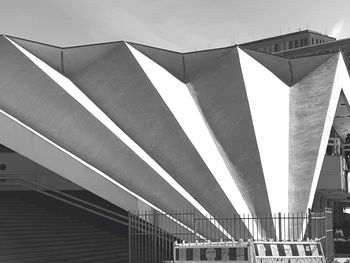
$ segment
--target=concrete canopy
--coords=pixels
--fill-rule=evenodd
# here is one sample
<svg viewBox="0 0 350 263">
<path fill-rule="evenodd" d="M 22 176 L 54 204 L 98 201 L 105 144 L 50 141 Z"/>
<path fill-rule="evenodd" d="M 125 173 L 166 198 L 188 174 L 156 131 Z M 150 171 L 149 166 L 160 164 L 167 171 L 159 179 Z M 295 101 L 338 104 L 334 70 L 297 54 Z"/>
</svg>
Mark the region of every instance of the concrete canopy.
<svg viewBox="0 0 350 263">
<path fill-rule="evenodd" d="M 226 48 L 221 48 L 217 49 L 194 52 L 184 54 L 185 71 L 186 77 L 186 83 L 191 82 L 191 79 L 195 78 L 196 75 L 206 70 L 206 68 L 211 67 L 213 63 L 217 63 L 217 62 L 220 58 L 224 56 L 229 55 L 232 50 L 232 47 L 228 47 Z"/>
<path fill-rule="evenodd" d="M 64 70 L 63 74 L 68 77 L 72 76 L 82 70 L 89 65 L 99 58 L 105 56 L 109 52 L 124 42 L 118 41 L 120 42 L 114 42 L 102 44 L 80 46 L 64 48 L 63 51 L 63 60 Z"/>
<path fill-rule="evenodd" d="M 243 49 L 244 51 L 263 65 L 290 87 L 298 82 L 304 77 L 314 70 L 328 59 L 333 56 L 333 54 L 329 54 L 313 56 L 304 57 L 289 59 L 257 51 L 247 49 Z"/>
<path fill-rule="evenodd" d="M 130 45 L 166 69 L 173 75 L 181 81 L 184 82 L 186 81 L 186 76 L 185 72 L 184 59 L 183 54 L 176 52 L 161 49 L 147 46 L 133 43 L 129 43 Z"/>
<path fill-rule="evenodd" d="M 144 71 L 156 90 L 171 112 L 182 129 L 201 157 L 231 203 L 232 207 L 241 214 L 250 212 L 245 201 L 241 195 L 234 182 L 216 146 L 215 142 L 203 116 L 187 86 L 176 78 L 166 70 L 134 48 L 128 45 L 128 47 L 135 58 Z M 207 193 L 209 196 L 211 189 Z M 201 189 L 202 192 L 206 189 Z"/>
<path fill-rule="evenodd" d="M 57 71 L 61 73 L 63 73 L 63 65 L 62 48 L 55 46 L 41 43 L 34 41 L 19 38 L 15 37 L 10 37 L 13 41 L 24 48 L 31 53 L 38 57 Z"/>
<path fill-rule="evenodd" d="M 72 81 L 89 97 L 126 133 L 134 140 L 177 181 L 202 204 L 207 211 L 220 217 L 230 217 L 236 213 L 204 163 L 167 107 L 127 47 L 125 43 L 121 44 L 88 65 L 82 70 L 71 76 Z"/>
<path fill-rule="evenodd" d="M 102 56 L 121 43 L 122 41 L 113 42 L 101 44 L 95 44 L 63 48 L 38 42 L 19 38 L 15 37 L 9 37 L 9 38 L 32 54 L 34 55 L 54 69 L 64 75 L 69 76 L 74 74 L 98 58 Z"/>
<path fill-rule="evenodd" d="M 274 214 L 287 211 L 288 201 L 287 193 L 288 189 L 288 152 L 289 118 L 289 87 L 278 78 L 274 74 L 243 51 L 239 50 L 239 56 L 251 114 L 262 168 L 271 210 Z M 278 110 L 280 118 L 276 123 L 276 110 Z"/>
<path fill-rule="evenodd" d="M 261 168 L 259 156 L 246 93 L 238 56 L 237 49 L 232 49 L 229 56 L 222 57 L 217 63 L 213 64 L 208 68 L 191 80 L 189 84 L 193 90 L 197 102 L 202 111 L 211 130 L 222 150 L 221 153 L 227 156 L 227 165 L 231 165 L 231 174 L 234 178 L 248 205 L 253 214 L 266 214 L 266 211 L 270 211 L 265 184 Z M 253 178 L 245 175 L 247 174 L 255 174 Z M 252 161 L 256 165 L 249 165 Z"/>
<path fill-rule="evenodd" d="M 289 211 L 300 212 L 306 212 L 307 208 L 311 208 L 312 203 L 318 180 L 320 171 L 335 113 L 341 90 L 345 82 L 349 77 L 345 75 L 346 69 L 342 57 L 335 55 L 320 66 L 295 85 L 291 87 L 290 94 L 291 107 L 290 108 L 290 139 L 289 204 Z"/>
<path fill-rule="evenodd" d="M 330 58 L 335 55 L 333 54 L 327 54 L 323 55 L 319 55 L 315 56 L 307 57 L 294 58 L 289 60 L 291 69 L 292 76 L 291 83 L 293 85 L 300 81 L 310 73 L 320 66 L 320 65 L 324 63 Z"/>
<path fill-rule="evenodd" d="M 114 202 L 128 209 L 135 206 L 135 198 L 141 198 L 165 212 L 188 209 L 207 212 L 217 217 L 232 217 L 246 212 L 260 217 L 283 211 L 304 212 L 311 206 L 322 160 L 341 90 L 346 98 L 350 98 L 349 80 L 343 60 L 336 56 L 327 55 L 289 59 L 233 47 L 184 54 L 120 41 L 102 44 L 62 48 L 16 38 L 11 38 L 18 44 L 70 79 L 75 84 L 75 88 L 93 104 L 121 133 L 117 133 L 83 103 L 71 90 L 64 88 L 2 36 L 0 40 L 0 91 L 1 123 L 12 127 L 24 136 L 31 129 L 39 134 L 26 148 L 12 141 L 8 132 L 0 133 L 0 142 L 11 147 L 32 159 L 111 201 L 112 197 L 83 182 L 81 178 L 69 176 L 67 172 L 37 153 L 28 153 L 29 146 L 45 149 L 77 171 L 82 163 L 91 170 L 89 176 L 105 175 L 103 180 L 93 179 L 94 184 L 103 185 L 104 180 L 115 181 L 114 191 L 126 191 L 124 200 L 130 200 L 130 207 L 124 202 Z M 144 152 L 148 157 L 144 158 L 125 140 L 125 136 Z M 50 147 L 39 146 L 39 138 L 52 142 Z M 179 186 L 174 185 L 162 176 L 163 171 Z M 64 152 L 67 158 L 57 157 Z M 185 195 L 180 191 L 177 186 L 186 191 Z M 67 156 L 72 156 L 75 161 L 70 161 Z M 148 158 L 159 168 L 153 167 Z M 267 231 L 260 225 L 260 232 Z M 275 119 L 276 112 L 281 116 Z M 17 125 L 11 124 L 14 119 Z"/>
<path fill-rule="evenodd" d="M 7 61 L 1 66 L 0 81 L 0 89 L 3 94 L 0 99 L 1 108 L 13 117 L 36 131 L 48 139 L 102 172 L 161 209 L 168 212 L 178 209 L 195 210 L 195 207 L 180 195 L 149 166 L 141 159 L 135 153 L 85 109 L 5 38 L 0 38 L 0 61 Z"/>
</svg>

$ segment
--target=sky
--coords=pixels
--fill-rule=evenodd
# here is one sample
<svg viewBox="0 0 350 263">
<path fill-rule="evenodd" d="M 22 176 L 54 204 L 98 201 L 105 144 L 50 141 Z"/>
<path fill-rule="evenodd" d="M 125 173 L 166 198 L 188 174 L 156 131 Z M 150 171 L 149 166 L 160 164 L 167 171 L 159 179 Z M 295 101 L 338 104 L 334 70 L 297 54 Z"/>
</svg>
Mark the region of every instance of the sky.
<svg viewBox="0 0 350 263">
<path fill-rule="evenodd" d="M 296 31 L 306 29 L 310 29 L 333 36 L 339 39 L 350 37 L 350 17 L 348 13 L 350 6 L 350 0 L 288 0 L 152 0 L 0 0 L 1 7 L 0 26 L 0 33 L 16 36 L 60 46 L 68 46 L 124 40 L 179 51 L 190 51 L 227 46 Z"/>
</svg>

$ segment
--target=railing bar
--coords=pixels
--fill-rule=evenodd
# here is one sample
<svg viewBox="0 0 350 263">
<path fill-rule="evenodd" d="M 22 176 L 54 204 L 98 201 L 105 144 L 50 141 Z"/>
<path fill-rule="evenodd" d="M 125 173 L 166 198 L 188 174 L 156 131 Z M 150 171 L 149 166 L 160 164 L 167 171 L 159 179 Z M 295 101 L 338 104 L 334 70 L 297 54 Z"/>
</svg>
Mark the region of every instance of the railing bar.
<svg viewBox="0 0 350 263">
<path fill-rule="evenodd" d="M 243 223 L 244 221 L 243 226 L 245 226 L 244 231 L 243 240 L 245 240 L 247 232 L 250 230 L 248 228 L 247 230 L 246 223 L 246 218 L 244 213 L 243 216 Z"/>
<path fill-rule="evenodd" d="M 162 232 L 163 226 L 163 221 L 164 221 L 162 216 L 160 215 L 162 214 L 158 214 L 158 219 L 159 231 L 158 229 L 159 233 L 159 255 L 160 259 L 158 260 L 163 261 L 166 259 L 163 259 L 163 230 Z"/>
<path fill-rule="evenodd" d="M 132 263 L 131 254 L 132 256 L 131 240 L 131 226 L 130 228 L 131 222 L 131 213 L 129 210 L 128 215 L 128 262 L 131 263 Z"/>
<path fill-rule="evenodd" d="M 141 263 L 141 258 L 145 257 L 147 259 L 148 254 L 147 247 L 147 235 L 146 237 L 147 229 L 146 230 L 147 224 L 146 226 L 145 221 L 143 218 L 147 216 L 147 212 L 146 211 L 142 213 L 141 212 L 141 217 L 139 217 L 139 219 L 141 226 L 141 231 L 142 235 L 140 235 L 140 242 L 141 240 L 140 247 L 141 248 L 140 250 L 142 254 L 140 256 L 139 260 Z"/>
<path fill-rule="evenodd" d="M 157 258 L 158 262 L 161 262 L 161 242 L 160 244 L 161 236 L 160 230 L 158 227 L 156 230 L 157 237 L 156 242 L 157 240 L 157 245 L 158 249 Z M 157 212 L 156 211 L 154 211 L 155 215 L 155 218 L 157 218 L 156 222 L 159 228 L 160 224 L 159 219 L 160 219 Z M 156 214 L 157 213 L 157 216 Z"/>
<path fill-rule="evenodd" d="M 295 222 L 294 221 L 295 217 L 295 213 L 293 213 L 292 224 L 292 236 L 293 242 L 295 239 Z"/>
<path fill-rule="evenodd" d="M 147 217 L 147 211 L 145 211 L 140 219 L 142 223 L 142 233 L 143 231 L 144 235 L 142 235 L 142 240 L 143 244 L 142 245 L 142 250 L 144 254 L 145 252 L 145 259 L 148 260 L 148 249 L 147 244 L 148 246 L 147 234 L 148 230 L 147 228 L 147 224 L 145 223 L 145 219 L 142 219 L 142 217 L 145 218 Z M 141 257 L 143 256 L 142 254 Z"/>
<path fill-rule="evenodd" d="M 242 220 L 242 219 L 243 218 L 238 216 L 239 220 L 238 218 L 239 222 L 238 220 L 239 226 L 239 235 L 238 239 L 241 238 L 242 234 L 242 231 L 241 233 L 242 230 L 241 231 L 242 226 L 244 223 Z"/>
<path fill-rule="evenodd" d="M 287 240 L 286 225 L 286 220 L 288 220 L 288 213 L 286 218 L 286 213 L 283 213 L 283 240 Z"/>
<path fill-rule="evenodd" d="M 273 223 L 272 212 L 271 214 L 271 220 L 269 220 L 269 227 L 270 225 L 269 230 L 270 238 L 272 238 L 272 232 L 273 234 L 272 228 L 273 230 L 272 225 L 274 222 Z"/>
<path fill-rule="evenodd" d="M 135 212 L 135 231 L 136 237 L 135 241 L 136 253 L 136 262 L 138 262 L 139 255 L 140 251 L 140 233 L 141 229 L 139 221 L 139 211 L 137 211 L 137 216 Z"/>
<path fill-rule="evenodd" d="M 146 211 L 141 218 L 143 226 L 143 231 L 144 233 L 143 238 L 145 243 L 143 251 L 144 250 L 146 253 L 146 259 L 148 260 L 149 255 L 148 244 L 149 232 L 147 218 L 148 220 L 148 211 Z"/>
<path fill-rule="evenodd" d="M 139 256 L 140 250 L 140 234 L 139 236 L 141 229 L 140 230 L 141 226 L 140 228 L 139 217 L 139 211 L 137 211 L 137 216 L 135 222 L 136 226 L 135 230 L 136 228 L 136 262 L 140 261 L 139 260 L 140 254 Z"/>
<path fill-rule="evenodd" d="M 230 232 L 231 236 L 235 237 L 236 235 L 236 233 L 233 227 L 232 228 L 232 223 L 234 223 L 235 214 L 233 218 L 234 219 L 227 219 L 229 220 Z"/>
<path fill-rule="evenodd" d="M 258 240 L 259 234 L 258 235 L 259 231 L 259 225 L 261 221 L 261 229 L 260 230 L 262 233 L 263 235 L 263 229 L 262 231 L 263 228 L 262 227 L 266 224 L 262 223 L 264 222 L 264 219 L 258 220 L 257 218 L 255 219 L 257 227 L 256 233 L 257 231 L 257 236 L 256 240 Z"/>
<path fill-rule="evenodd" d="M 152 219 L 150 211 L 149 211 L 147 215 L 148 220 L 146 221 L 147 223 L 148 236 L 147 234 L 146 238 L 147 236 L 148 246 L 148 253 L 150 261 L 151 263 L 153 260 L 153 247 L 152 243 L 153 239 L 152 227 L 150 223 Z"/>
<path fill-rule="evenodd" d="M 156 259 L 156 252 L 157 252 L 155 244 L 156 239 L 155 228 L 155 221 L 154 210 L 151 216 L 152 218 L 153 216 L 153 225 L 151 225 L 152 233 L 152 238 L 151 242 L 152 242 L 151 244 L 153 248 L 152 251 L 153 251 L 152 260 L 153 262 L 157 262 L 155 261 Z"/>
<path fill-rule="evenodd" d="M 296 224 L 297 230 L 297 239 L 299 239 L 299 213 L 297 213 L 297 226 Z"/>
</svg>

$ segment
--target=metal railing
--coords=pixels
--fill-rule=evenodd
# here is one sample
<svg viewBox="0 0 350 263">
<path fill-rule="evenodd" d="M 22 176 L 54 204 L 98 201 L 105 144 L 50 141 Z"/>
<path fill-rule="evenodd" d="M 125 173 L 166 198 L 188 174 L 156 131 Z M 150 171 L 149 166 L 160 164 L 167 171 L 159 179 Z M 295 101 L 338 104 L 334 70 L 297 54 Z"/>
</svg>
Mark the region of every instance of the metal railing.
<svg viewBox="0 0 350 263">
<path fill-rule="evenodd" d="M 182 241 L 179 237 L 185 238 L 192 235 L 183 234 L 185 230 L 181 228 L 180 224 L 171 221 L 169 217 L 154 211 L 152 212 L 129 212 L 129 263 L 153 263 L 170 261 L 173 257 L 173 246 L 176 240 L 178 242 Z M 190 213 L 183 212 L 180 216 L 186 217 L 191 216 Z M 170 224 L 172 231 L 168 231 Z"/>
<path fill-rule="evenodd" d="M 205 217 L 193 211 L 181 211 L 168 214 L 163 214 L 156 212 L 141 212 L 129 213 L 130 226 L 129 231 L 129 248 L 131 252 L 130 262 L 158 262 L 171 261 L 173 258 L 173 244 L 175 241 L 180 242 L 223 242 L 241 239 L 245 241 L 249 239 L 254 240 L 297 241 L 311 239 L 320 239 L 324 247 L 329 246 L 326 238 L 330 239 L 330 232 L 328 233 L 331 224 L 327 220 L 325 212 L 293 213 L 279 213 L 275 215 L 263 217 L 258 217 L 250 215 L 243 215 L 231 218 L 209 217 Z"/>
<path fill-rule="evenodd" d="M 70 205 L 89 212 L 112 221 L 123 225 L 128 226 L 128 216 L 123 215 L 95 204 L 82 199 L 59 190 L 41 183 L 36 182 L 27 178 L 19 176 L 1 176 L 0 179 L 1 179 L 0 186 L 18 186 L 26 188 L 37 192 L 60 201 Z"/>
<path fill-rule="evenodd" d="M 258 217 L 250 215 L 242 215 L 232 218 L 210 217 L 206 217 L 193 211 L 180 211 L 168 214 L 163 214 L 155 211 L 149 212 L 129 212 L 128 216 L 123 215 L 49 186 L 42 184 L 20 176 L 0 176 L 0 186 L 19 186 L 24 187 L 73 206 L 123 225 L 128 226 L 129 232 L 129 262 L 140 262 L 144 263 L 149 262 L 163 262 L 173 259 L 173 246 L 174 242 L 208 242 L 240 240 L 240 239 L 265 240 L 273 239 L 277 241 L 287 240 L 291 241 L 311 239 L 317 238 L 321 240 L 324 246 L 331 252 L 333 248 L 327 240 L 331 240 L 332 236 L 332 226 L 331 219 L 332 215 L 329 211 L 318 213 L 311 212 L 307 213 L 280 213 L 263 217 Z"/>
</svg>

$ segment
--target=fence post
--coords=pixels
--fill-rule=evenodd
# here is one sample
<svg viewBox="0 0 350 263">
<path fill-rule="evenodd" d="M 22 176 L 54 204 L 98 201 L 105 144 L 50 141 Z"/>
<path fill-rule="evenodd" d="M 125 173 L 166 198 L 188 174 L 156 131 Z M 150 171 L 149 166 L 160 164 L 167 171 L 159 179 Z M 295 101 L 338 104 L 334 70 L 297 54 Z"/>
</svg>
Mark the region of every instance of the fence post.
<svg viewBox="0 0 350 263">
<path fill-rule="evenodd" d="M 155 263 L 158 259 L 158 255 L 159 251 L 157 244 L 158 234 L 157 235 L 158 229 L 158 221 L 156 217 L 157 217 L 156 210 L 153 210 L 153 231 L 154 239 L 153 241 L 154 251 L 155 249 L 154 254 L 153 260 Z"/>
<path fill-rule="evenodd" d="M 129 254 L 128 259 L 129 257 L 129 263 L 133 262 L 132 261 L 131 257 L 132 253 L 131 248 L 131 213 L 132 212 L 128 211 L 128 250 Z"/>
<path fill-rule="evenodd" d="M 308 219 L 309 222 L 308 227 L 309 225 L 308 230 L 308 238 L 312 239 L 312 213 L 310 207 L 308 210 L 308 217 L 309 221 Z"/>
<path fill-rule="evenodd" d="M 193 210 L 193 221 L 194 225 L 193 223 L 194 229 L 194 242 L 196 242 L 196 237 L 197 233 L 196 228 L 197 230 L 196 223 L 197 223 L 195 210 Z"/>
<path fill-rule="evenodd" d="M 325 242 L 324 251 L 325 249 L 326 262 L 333 262 L 334 256 L 334 247 L 333 228 L 333 214 L 331 209 L 326 207 L 325 210 L 325 233 L 326 239 L 325 237 Z"/>
<path fill-rule="evenodd" d="M 279 241 L 283 240 L 282 239 L 282 221 L 281 212 L 279 212 L 278 215 L 278 219 L 279 233 Z"/>
</svg>

